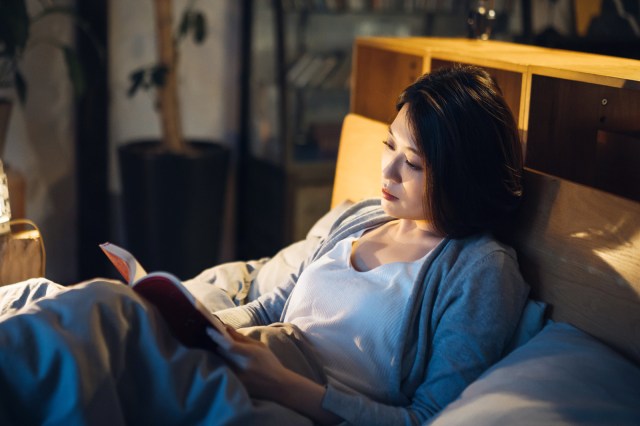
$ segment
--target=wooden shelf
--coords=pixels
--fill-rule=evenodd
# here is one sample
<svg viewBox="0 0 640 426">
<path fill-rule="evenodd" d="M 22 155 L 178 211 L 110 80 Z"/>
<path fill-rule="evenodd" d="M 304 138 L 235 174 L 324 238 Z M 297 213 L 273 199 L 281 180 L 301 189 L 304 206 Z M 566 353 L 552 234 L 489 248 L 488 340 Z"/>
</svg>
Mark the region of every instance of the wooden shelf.
<svg viewBox="0 0 640 426">
<path fill-rule="evenodd" d="M 636 60 L 495 41 L 443 38 L 411 37 L 404 38 L 382 37 L 367 37 L 356 39 L 354 58 L 354 83 L 352 87 L 351 112 L 384 122 L 390 122 L 395 115 L 395 104 L 398 94 L 422 73 L 458 63 L 476 65 L 487 69 L 498 82 L 517 121 L 526 158 L 526 166 L 532 169 L 609 191 L 617 191 L 618 195 L 639 200 L 637 173 L 632 163 L 640 148 L 640 61 Z M 605 170 L 603 162 L 607 162 L 606 170 L 620 170 L 620 176 L 603 176 L 598 170 Z"/>
</svg>

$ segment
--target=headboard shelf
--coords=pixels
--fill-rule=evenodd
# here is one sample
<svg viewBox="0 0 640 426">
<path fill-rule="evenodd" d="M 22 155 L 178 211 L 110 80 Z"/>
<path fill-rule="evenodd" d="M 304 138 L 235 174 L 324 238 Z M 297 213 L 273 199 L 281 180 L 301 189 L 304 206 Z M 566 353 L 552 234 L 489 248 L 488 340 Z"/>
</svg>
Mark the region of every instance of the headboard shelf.
<svg viewBox="0 0 640 426">
<path fill-rule="evenodd" d="M 484 41 L 450 38 L 409 37 L 405 38 L 379 37 L 364 37 L 356 40 L 354 55 L 354 75 L 351 97 L 351 112 L 381 121 L 388 121 L 394 117 L 396 99 L 402 89 L 422 73 L 444 66 L 458 63 L 475 65 L 485 68 L 496 78 L 516 119 L 527 154 L 531 154 L 533 163 L 527 165 L 534 169 L 591 185 L 592 176 L 598 166 L 594 158 L 598 150 L 597 129 L 626 135 L 638 132 L 640 112 L 640 61 L 636 60 L 495 41 Z M 586 156 L 591 165 L 580 169 L 590 177 L 579 176 L 574 163 Z"/>
</svg>

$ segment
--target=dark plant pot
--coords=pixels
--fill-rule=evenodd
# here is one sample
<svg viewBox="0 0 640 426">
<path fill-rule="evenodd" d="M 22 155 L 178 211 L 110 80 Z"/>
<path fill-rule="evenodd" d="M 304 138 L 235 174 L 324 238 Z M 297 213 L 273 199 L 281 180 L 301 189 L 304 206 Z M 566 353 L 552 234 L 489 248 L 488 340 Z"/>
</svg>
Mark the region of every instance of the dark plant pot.
<svg viewBox="0 0 640 426">
<path fill-rule="evenodd" d="M 195 141 L 190 142 L 191 149 L 188 154 L 178 155 L 160 151 L 158 141 L 136 141 L 119 148 L 120 171 L 122 184 L 124 229 L 126 246 L 138 259 L 147 271 L 162 270 L 173 273 L 182 279 L 189 279 L 206 268 L 214 265 L 218 259 L 230 154 L 229 149 L 218 144 Z"/>
</svg>

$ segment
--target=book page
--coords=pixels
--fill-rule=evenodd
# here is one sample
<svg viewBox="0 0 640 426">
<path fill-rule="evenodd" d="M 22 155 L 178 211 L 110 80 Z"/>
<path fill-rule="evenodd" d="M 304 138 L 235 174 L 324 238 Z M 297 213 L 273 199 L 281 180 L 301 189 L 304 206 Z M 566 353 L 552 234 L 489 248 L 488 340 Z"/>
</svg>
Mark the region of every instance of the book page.
<svg viewBox="0 0 640 426">
<path fill-rule="evenodd" d="M 131 285 L 146 275 L 148 274 L 131 253 L 124 249 L 112 243 L 107 242 L 99 245 L 100 247 L 129 285 Z"/>
</svg>

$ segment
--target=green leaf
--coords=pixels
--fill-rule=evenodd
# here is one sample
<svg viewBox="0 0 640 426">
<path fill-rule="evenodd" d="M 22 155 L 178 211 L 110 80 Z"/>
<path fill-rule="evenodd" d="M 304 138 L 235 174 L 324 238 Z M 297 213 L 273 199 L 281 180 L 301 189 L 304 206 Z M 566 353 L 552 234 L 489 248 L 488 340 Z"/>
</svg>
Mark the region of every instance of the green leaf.
<svg viewBox="0 0 640 426">
<path fill-rule="evenodd" d="M 16 68 L 14 76 L 15 88 L 19 99 L 22 104 L 26 103 L 27 89 L 27 85 L 25 80 L 20 71 Z"/>
<path fill-rule="evenodd" d="M 138 90 L 141 87 L 145 77 L 146 71 L 144 68 L 142 68 L 132 72 L 129 77 L 131 83 L 127 92 L 127 97 L 132 97 Z"/>
<path fill-rule="evenodd" d="M 193 17 L 192 16 L 192 21 L 194 28 L 194 42 L 197 44 L 201 44 L 205 39 L 207 34 L 206 19 L 202 12 L 197 11 L 192 13 Z"/>
<path fill-rule="evenodd" d="M 184 38 L 187 34 L 189 30 L 190 23 L 190 12 L 186 11 L 182 15 L 178 30 L 178 40 Z"/>
<path fill-rule="evenodd" d="M 75 52 L 69 46 L 64 46 L 62 47 L 69 77 L 73 87 L 76 98 L 83 96 L 86 91 L 87 85 L 84 70 Z"/>
</svg>

